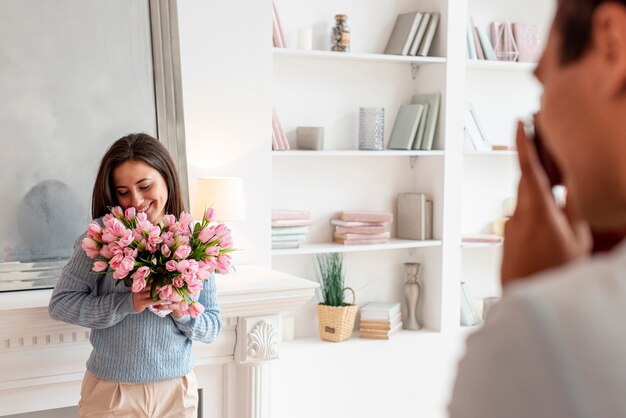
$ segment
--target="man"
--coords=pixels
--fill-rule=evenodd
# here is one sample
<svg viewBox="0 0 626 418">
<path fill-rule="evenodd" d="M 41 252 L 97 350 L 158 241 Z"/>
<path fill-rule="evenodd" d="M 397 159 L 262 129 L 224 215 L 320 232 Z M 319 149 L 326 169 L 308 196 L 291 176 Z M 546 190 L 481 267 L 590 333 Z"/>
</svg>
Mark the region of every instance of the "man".
<svg viewBox="0 0 626 418">
<path fill-rule="evenodd" d="M 506 226 L 502 268 L 503 297 L 480 330 L 468 338 L 466 354 L 461 361 L 449 410 L 452 418 L 531 417 L 626 417 L 626 241 L 606 253 L 591 255 L 591 231 L 597 236 L 626 228 L 626 1 L 578 0 L 560 0 L 544 54 L 535 73 L 544 88 L 538 122 L 546 147 L 556 162 L 568 191 L 566 208 L 560 209 L 552 198 L 549 181 L 522 126 L 518 124 L 517 141 L 521 171 L 516 212 Z"/>
</svg>

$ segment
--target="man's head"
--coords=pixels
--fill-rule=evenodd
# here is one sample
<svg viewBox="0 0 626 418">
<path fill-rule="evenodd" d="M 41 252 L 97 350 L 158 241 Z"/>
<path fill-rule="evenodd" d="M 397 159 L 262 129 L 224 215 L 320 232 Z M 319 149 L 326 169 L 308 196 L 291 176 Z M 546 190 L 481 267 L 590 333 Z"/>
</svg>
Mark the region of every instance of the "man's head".
<svg viewBox="0 0 626 418">
<path fill-rule="evenodd" d="M 539 124 L 545 135 L 546 144 L 563 172 L 564 179 L 574 203 L 594 229 L 614 229 L 626 226 L 626 0 L 616 1 L 586 0 L 559 0 L 557 10 L 546 48 L 536 71 L 536 76 L 544 87 Z"/>
</svg>

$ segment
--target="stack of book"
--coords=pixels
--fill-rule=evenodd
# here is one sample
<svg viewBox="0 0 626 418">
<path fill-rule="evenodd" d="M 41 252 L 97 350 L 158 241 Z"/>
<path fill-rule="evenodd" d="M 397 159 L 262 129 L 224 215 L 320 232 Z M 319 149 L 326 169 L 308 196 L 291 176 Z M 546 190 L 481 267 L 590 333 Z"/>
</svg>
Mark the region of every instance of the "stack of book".
<svg viewBox="0 0 626 418">
<path fill-rule="evenodd" d="M 309 211 L 303 210 L 284 210 L 276 209 L 272 211 L 272 249 L 299 248 L 300 244 L 305 241 L 308 231 L 308 227 L 311 223 L 311 216 Z"/>
<path fill-rule="evenodd" d="M 440 103 L 440 93 L 434 93 L 432 94 L 418 94 L 413 96 L 410 104 L 404 104 L 400 106 L 392 131 L 388 144 L 388 149 L 403 150 L 423 150 L 428 151 L 433 149 L 439 109 Z"/>
<path fill-rule="evenodd" d="M 333 239 L 335 243 L 347 245 L 358 244 L 376 244 L 388 242 L 390 235 L 386 228 L 393 220 L 393 214 L 386 212 L 356 211 L 345 211 L 340 213 L 338 218 L 331 219 L 331 223 L 335 228 Z"/>
<path fill-rule="evenodd" d="M 541 52 L 541 41 L 538 26 L 533 24 L 502 22 L 491 22 L 490 26 L 491 40 L 486 30 L 475 25 L 472 17 L 470 15 L 466 34 L 467 48 L 467 58 L 477 60 L 492 60 L 526 62 L 538 62 Z"/>
<path fill-rule="evenodd" d="M 360 337 L 374 339 L 389 339 L 402 328 L 401 311 L 401 307 L 400 303 L 393 303 L 371 302 L 361 308 L 360 313 Z"/>
<path fill-rule="evenodd" d="M 431 47 L 439 21 L 440 14 L 434 12 L 430 13 L 422 12 L 411 12 L 398 15 L 394 26 L 384 52 L 385 54 L 409 56 L 427 56 Z"/>
</svg>

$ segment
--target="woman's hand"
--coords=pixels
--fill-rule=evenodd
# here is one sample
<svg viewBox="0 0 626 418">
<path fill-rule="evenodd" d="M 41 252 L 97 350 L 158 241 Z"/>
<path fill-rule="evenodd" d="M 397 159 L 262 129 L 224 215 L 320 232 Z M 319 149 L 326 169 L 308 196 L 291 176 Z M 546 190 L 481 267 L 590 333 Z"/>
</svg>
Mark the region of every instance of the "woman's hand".
<svg viewBox="0 0 626 418">
<path fill-rule="evenodd" d="M 157 306 L 161 301 L 152 301 L 150 294 L 150 287 L 147 287 L 140 291 L 132 294 L 133 305 L 136 312 L 139 313 L 143 312 L 147 307 L 152 306 Z"/>
<path fill-rule="evenodd" d="M 521 172 L 521 176 L 519 184 L 516 210 L 505 226 L 505 238 L 503 246 L 503 258 L 501 272 L 501 277 L 503 288 L 513 281 L 523 279 L 536 273 L 552 268 L 558 267 L 589 254 L 592 242 L 589 226 L 577 213 L 571 191 L 568 191 L 567 204 L 564 209 L 559 208 L 555 202 L 547 176 L 540 164 L 537 154 L 525 132 L 522 123 L 518 122 L 516 138 Z"/>
</svg>

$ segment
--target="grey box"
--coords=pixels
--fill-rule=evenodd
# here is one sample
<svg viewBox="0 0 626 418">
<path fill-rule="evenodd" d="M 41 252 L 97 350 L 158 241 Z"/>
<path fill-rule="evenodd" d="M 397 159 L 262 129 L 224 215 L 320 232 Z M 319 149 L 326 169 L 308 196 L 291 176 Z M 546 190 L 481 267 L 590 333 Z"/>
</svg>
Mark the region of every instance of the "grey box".
<svg viewBox="0 0 626 418">
<path fill-rule="evenodd" d="M 324 127 L 297 127 L 296 132 L 296 137 L 297 149 L 302 150 L 322 150 L 324 146 Z"/>
<path fill-rule="evenodd" d="M 428 200 L 425 194 L 421 193 L 399 193 L 397 200 L 397 237 L 401 239 L 424 240 L 432 239 L 432 201 Z"/>
</svg>

